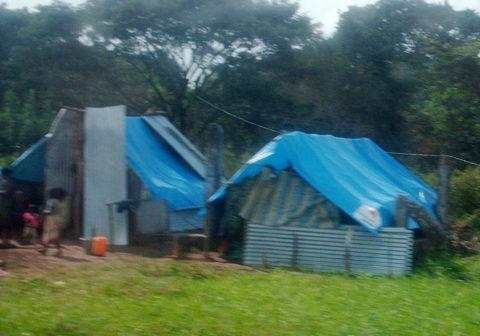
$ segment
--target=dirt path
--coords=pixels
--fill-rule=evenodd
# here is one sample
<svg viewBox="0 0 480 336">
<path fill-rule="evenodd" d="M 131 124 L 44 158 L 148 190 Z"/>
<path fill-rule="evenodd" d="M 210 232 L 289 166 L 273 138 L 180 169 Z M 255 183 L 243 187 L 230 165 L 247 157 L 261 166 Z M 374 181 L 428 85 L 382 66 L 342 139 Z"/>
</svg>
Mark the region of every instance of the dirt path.
<svg viewBox="0 0 480 336">
<path fill-rule="evenodd" d="M 86 254 L 84 249 L 81 246 L 70 243 L 64 244 L 63 253 L 61 257 L 54 257 L 56 249 L 48 249 L 47 254 L 45 255 L 40 254 L 35 246 L 22 246 L 13 242 L 13 248 L 0 248 L 0 258 L 4 263 L 4 270 L 12 274 L 30 274 L 28 273 L 43 274 L 58 269 L 74 267 L 82 263 L 103 263 L 118 260 L 118 256 L 112 253 L 107 253 L 106 257 L 98 257 Z"/>
<path fill-rule="evenodd" d="M 4 260 L 4 269 L 7 273 L 2 274 L 0 266 L 0 277 L 9 275 L 44 274 L 56 270 L 70 268 L 83 264 L 92 263 L 104 263 L 123 260 L 146 260 L 154 258 L 159 258 L 167 260 L 171 251 L 171 247 L 152 246 L 138 247 L 131 246 L 125 247 L 117 247 L 113 250 L 109 252 L 103 257 L 99 257 L 87 254 L 82 246 L 70 241 L 63 244 L 62 257 L 54 257 L 56 249 L 52 248 L 47 250 L 47 255 L 41 255 L 35 246 L 22 246 L 13 241 L 14 248 L 0 248 L 0 260 Z M 223 260 L 214 254 L 212 254 L 210 259 L 206 259 L 200 252 L 196 254 L 189 254 L 183 262 L 214 263 L 222 267 L 244 269 L 251 269 L 248 267 L 236 264 L 221 262 Z"/>
</svg>

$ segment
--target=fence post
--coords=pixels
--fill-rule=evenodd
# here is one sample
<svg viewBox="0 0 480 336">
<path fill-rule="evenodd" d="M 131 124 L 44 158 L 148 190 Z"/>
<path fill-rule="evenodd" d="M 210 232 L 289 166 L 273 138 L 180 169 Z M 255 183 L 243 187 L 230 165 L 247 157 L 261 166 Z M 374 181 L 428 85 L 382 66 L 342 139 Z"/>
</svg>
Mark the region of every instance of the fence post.
<svg viewBox="0 0 480 336">
<path fill-rule="evenodd" d="M 293 235 L 293 244 L 292 263 L 292 267 L 293 269 L 297 269 L 298 259 L 298 235 L 299 234 L 295 233 Z"/>
<path fill-rule="evenodd" d="M 351 273 L 351 259 L 350 261 L 351 256 L 350 253 L 351 245 L 354 232 L 354 230 L 352 229 L 348 229 L 345 236 L 345 271 L 349 276 Z"/>
<path fill-rule="evenodd" d="M 442 154 L 439 161 L 438 172 L 439 183 L 438 184 L 438 199 L 437 204 L 435 210 L 438 217 L 441 222 L 446 229 L 450 223 L 450 219 L 448 215 L 448 200 L 450 188 L 450 174 L 451 170 L 449 162 L 448 157 Z"/>
<path fill-rule="evenodd" d="M 213 123 L 208 126 L 209 142 L 206 153 L 207 161 L 207 170 L 205 182 L 206 186 L 205 195 L 205 200 L 208 200 L 222 185 L 222 179 L 224 170 L 223 165 L 223 154 L 224 134 L 223 127 Z M 211 242 L 212 228 L 212 220 L 211 207 L 207 205 L 207 215 L 204 232 L 206 237 L 205 240 L 205 254 L 213 243 Z"/>
</svg>

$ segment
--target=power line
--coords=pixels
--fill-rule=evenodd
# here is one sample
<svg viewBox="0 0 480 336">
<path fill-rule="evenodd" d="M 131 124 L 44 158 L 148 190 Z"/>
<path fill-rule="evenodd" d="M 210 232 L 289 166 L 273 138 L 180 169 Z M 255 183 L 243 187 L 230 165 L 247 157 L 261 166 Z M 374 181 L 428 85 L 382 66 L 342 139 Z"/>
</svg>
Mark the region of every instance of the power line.
<svg viewBox="0 0 480 336">
<path fill-rule="evenodd" d="M 391 152 L 387 152 L 388 154 L 395 155 L 413 156 L 426 157 L 446 157 L 462 162 L 472 165 L 480 167 L 480 164 L 479 164 L 449 155 L 441 154 L 429 154 L 413 153 Z M 272 132 L 274 133 L 281 134 L 281 132 L 277 131 L 255 123 L 235 115 L 225 110 L 220 108 L 200 97 L 196 95 L 194 96 L 203 102 L 208 105 L 230 116 L 242 121 L 258 127 Z M 248 165 L 248 163 L 237 162 L 243 164 Z"/>
<path fill-rule="evenodd" d="M 209 102 L 196 95 L 195 96 L 195 97 L 203 102 L 208 105 L 230 116 L 242 121 L 261 128 L 275 133 L 280 134 L 281 132 L 268 128 L 250 121 L 242 118 L 231 113 L 225 110 L 220 108 Z"/>
<path fill-rule="evenodd" d="M 440 154 L 428 154 L 410 153 L 392 152 L 388 152 L 389 154 L 396 155 L 412 156 L 429 157 L 446 157 L 462 162 L 472 165 L 480 167 L 480 164 L 479 164 L 469 161 L 456 157 L 450 155 Z"/>
</svg>

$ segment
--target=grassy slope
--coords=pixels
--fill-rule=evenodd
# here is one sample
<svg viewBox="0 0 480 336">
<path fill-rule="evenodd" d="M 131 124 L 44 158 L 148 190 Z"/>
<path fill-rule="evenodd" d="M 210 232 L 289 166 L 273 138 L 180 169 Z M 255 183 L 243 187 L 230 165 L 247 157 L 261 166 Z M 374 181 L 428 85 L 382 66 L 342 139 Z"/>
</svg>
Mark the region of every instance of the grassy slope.
<svg viewBox="0 0 480 336">
<path fill-rule="evenodd" d="M 249 335 L 477 335 L 480 328 L 480 283 L 475 280 L 461 281 L 442 275 L 421 275 L 397 278 L 362 276 L 351 278 L 340 275 L 323 275 L 308 273 L 298 273 L 281 270 L 251 272 L 221 269 L 210 265 L 193 265 L 176 262 L 168 263 L 150 261 L 141 263 L 123 262 L 106 265 L 89 265 L 40 277 L 8 277 L 0 280 L 0 335 Z"/>
</svg>

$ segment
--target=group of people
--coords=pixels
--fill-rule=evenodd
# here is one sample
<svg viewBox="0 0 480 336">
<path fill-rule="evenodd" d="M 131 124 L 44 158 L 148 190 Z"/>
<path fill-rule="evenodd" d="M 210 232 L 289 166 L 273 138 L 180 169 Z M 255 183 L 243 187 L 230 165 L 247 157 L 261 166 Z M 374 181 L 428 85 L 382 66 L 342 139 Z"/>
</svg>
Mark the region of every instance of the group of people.
<svg viewBox="0 0 480 336">
<path fill-rule="evenodd" d="M 61 235 L 70 223 L 70 198 L 64 189 L 60 188 L 52 188 L 49 192 L 49 197 L 42 212 L 36 205 L 29 204 L 28 200 L 23 191 L 19 190 L 14 192 L 12 186 L 12 171 L 8 168 L 3 168 L 0 183 L 0 246 L 7 247 L 12 246 L 11 241 L 14 237 L 19 239 L 22 244 L 39 244 L 38 252 L 45 254 L 49 245 L 53 244 L 57 248 L 56 257 L 62 254 L 60 242 Z"/>
</svg>

